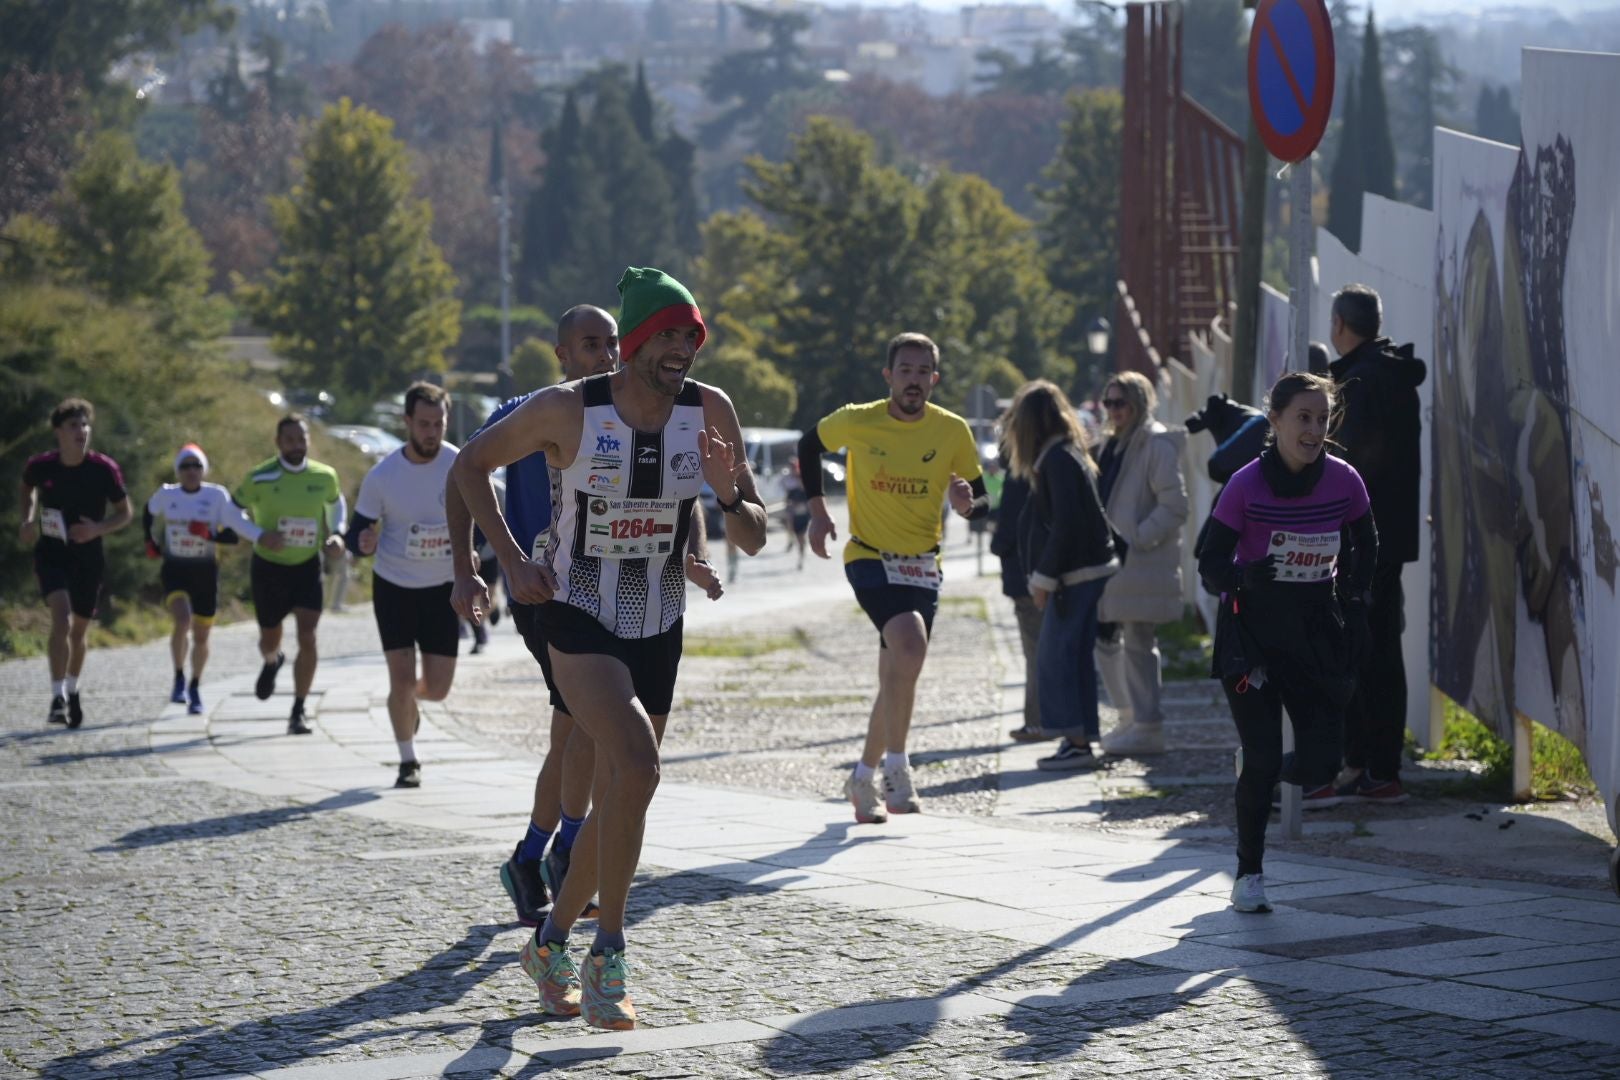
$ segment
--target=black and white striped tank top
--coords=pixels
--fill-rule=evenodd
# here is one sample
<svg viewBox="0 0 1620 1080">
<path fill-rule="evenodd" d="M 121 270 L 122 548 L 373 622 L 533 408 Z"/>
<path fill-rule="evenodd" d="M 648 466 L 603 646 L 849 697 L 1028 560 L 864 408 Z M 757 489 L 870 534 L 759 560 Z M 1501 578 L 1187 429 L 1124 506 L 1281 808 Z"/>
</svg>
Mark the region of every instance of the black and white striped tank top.
<svg viewBox="0 0 1620 1080">
<path fill-rule="evenodd" d="M 685 556 L 692 506 L 704 484 L 697 437 L 704 424 L 700 384 L 687 380 L 675 401 L 672 414 L 661 432 L 641 432 L 621 419 L 613 404 L 608 373 L 583 380 L 584 414 L 580 445 L 571 464 L 557 473 L 553 487 L 554 524 L 547 556 L 558 579 L 556 599 L 592 615 L 616 637 L 631 639 L 649 637 L 669 630 L 685 611 Z"/>
</svg>

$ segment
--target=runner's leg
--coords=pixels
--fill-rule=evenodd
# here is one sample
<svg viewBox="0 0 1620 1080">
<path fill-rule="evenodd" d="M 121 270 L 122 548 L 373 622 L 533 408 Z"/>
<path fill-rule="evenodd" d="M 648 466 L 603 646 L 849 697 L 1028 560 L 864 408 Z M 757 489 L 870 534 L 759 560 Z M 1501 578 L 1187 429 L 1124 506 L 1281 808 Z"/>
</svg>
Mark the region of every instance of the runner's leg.
<svg viewBox="0 0 1620 1080">
<path fill-rule="evenodd" d="M 188 597 L 182 593 L 172 596 L 168 605 L 172 617 L 171 646 L 171 655 L 174 669 L 178 672 L 184 672 L 188 650 L 188 636 L 193 626 L 191 606 Z"/>
<path fill-rule="evenodd" d="M 388 710 L 394 737 L 401 746 L 402 756 L 406 753 L 405 748 L 414 738 L 418 724 L 418 711 L 416 701 L 416 649 L 414 645 L 385 651 L 384 656 L 389 676 Z M 413 749 L 409 760 L 415 760 Z M 302 664 L 302 652 L 298 661 Z"/>
<path fill-rule="evenodd" d="M 192 682 L 199 682 L 210 653 L 210 639 L 213 620 L 197 617 L 193 620 L 193 642 L 191 652 L 191 660 Z"/>
<path fill-rule="evenodd" d="M 70 598 L 66 589 L 58 589 L 47 595 L 44 600 L 51 614 L 51 627 L 48 642 L 48 655 L 50 672 L 53 683 L 60 683 L 68 673 L 70 657 L 69 632 L 71 617 Z"/>
<path fill-rule="evenodd" d="M 316 632 L 321 615 L 321 610 L 295 607 L 293 611 L 297 629 L 298 651 L 294 666 L 295 697 L 300 701 L 306 697 L 311 689 L 318 662 L 317 637 Z M 269 653 L 269 659 L 273 662 L 275 653 Z"/>
<path fill-rule="evenodd" d="M 861 761 L 875 768 L 885 752 L 905 753 L 915 700 L 916 685 L 926 658 L 928 639 L 922 614 L 913 611 L 898 613 L 883 626 L 883 637 L 886 647 L 879 652 L 879 688 L 869 720 L 868 736 Z"/>
<path fill-rule="evenodd" d="M 597 829 L 597 814 L 586 815 L 582 808 L 578 816 L 584 817 L 584 824 L 576 838 L 564 885 L 554 900 L 554 911 L 566 910 L 577 913 L 585 911 L 598 890 L 599 836 Z M 593 766 L 584 773 L 589 779 L 583 801 L 586 807 L 592 806 L 601 807 L 611 796 L 611 770 L 593 749 L 590 754 Z M 660 747 L 669 716 L 665 714 L 649 716 L 657 743 Z M 594 746 L 593 740 L 578 728 L 570 739 L 570 750 L 577 741 Z M 554 925 L 565 932 L 578 916 L 573 914 L 567 920 L 555 919 Z M 565 902 L 574 906 L 566 908 L 557 906 Z"/>
<path fill-rule="evenodd" d="M 414 689 L 416 700 L 443 701 L 449 694 L 453 680 L 456 666 L 456 657 L 423 652 L 421 660 L 422 674 Z"/>
<path fill-rule="evenodd" d="M 75 679 L 82 673 L 87 651 L 86 636 L 92 619 L 75 613 L 70 616 L 68 628 L 68 653 L 66 673 L 67 677 Z"/>
</svg>

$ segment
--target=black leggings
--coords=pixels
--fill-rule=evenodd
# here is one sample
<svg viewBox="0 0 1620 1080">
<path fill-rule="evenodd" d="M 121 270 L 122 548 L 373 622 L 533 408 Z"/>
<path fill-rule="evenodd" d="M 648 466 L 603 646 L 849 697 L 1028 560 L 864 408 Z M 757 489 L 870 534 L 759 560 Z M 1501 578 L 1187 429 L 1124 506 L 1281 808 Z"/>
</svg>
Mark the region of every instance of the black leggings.
<svg viewBox="0 0 1620 1080">
<path fill-rule="evenodd" d="M 1249 687 L 1241 677 L 1221 680 L 1239 735 L 1242 751 L 1242 767 L 1235 790 L 1238 843 L 1238 875 L 1261 872 L 1273 786 L 1281 779 L 1311 790 L 1334 780 L 1339 768 L 1341 711 L 1330 704 L 1330 692 L 1323 687 L 1283 685 L 1268 678 L 1260 688 Z M 1285 760 L 1282 748 L 1282 711 L 1285 705 L 1294 730 L 1296 751 Z"/>
</svg>

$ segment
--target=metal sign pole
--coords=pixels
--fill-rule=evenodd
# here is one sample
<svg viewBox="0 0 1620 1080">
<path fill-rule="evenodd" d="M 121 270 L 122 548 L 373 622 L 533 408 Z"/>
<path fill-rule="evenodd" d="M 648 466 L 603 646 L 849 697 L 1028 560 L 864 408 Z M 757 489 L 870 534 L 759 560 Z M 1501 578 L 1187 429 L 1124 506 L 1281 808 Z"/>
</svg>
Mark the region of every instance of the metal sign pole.
<svg viewBox="0 0 1620 1080">
<path fill-rule="evenodd" d="M 1311 162 L 1308 158 L 1291 166 L 1291 229 L 1290 286 L 1291 331 L 1290 370 L 1309 370 L 1309 306 L 1311 299 L 1311 256 L 1313 221 L 1311 212 L 1312 172 Z M 1300 839 L 1303 834 L 1301 787 L 1285 782 L 1282 786 L 1281 821 L 1288 839 Z M 1293 726 L 1285 711 L 1282 730 L 1282 743 L 1285 756 L 1296 751 Z"/>
</svg>

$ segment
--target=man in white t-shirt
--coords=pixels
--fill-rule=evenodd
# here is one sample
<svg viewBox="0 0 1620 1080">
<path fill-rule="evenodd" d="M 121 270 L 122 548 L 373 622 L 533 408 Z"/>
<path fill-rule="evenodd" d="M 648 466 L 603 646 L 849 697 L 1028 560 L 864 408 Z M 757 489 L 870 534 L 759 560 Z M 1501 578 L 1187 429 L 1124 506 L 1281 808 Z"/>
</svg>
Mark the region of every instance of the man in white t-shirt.
<svg viewBox="0 0 1620 1080">
<path fill-rule="evenodd" d="M 414 737 L 420 725 L 418 701 L 442 701 L 450 691 L 458 652 L 459 620 L 450 603 L 453 572 L 444 500 L 446 480 L 458 449 L 443 440 L 451 398 L 443 388 L 421 381 L 407 389 L 404 407 L 407 442 L 376 465 L 363 480 L 346 539 L 348 550 L 361 557 L 375 556 L 373 606 L 390 678 L 388 710 L 401 757 L 395 787 L 414 788 L 421 785 L 421 768 L 415 753 Z M 421 652 L 421 672 L 418 678 L 416 653 Z"/>
</svg>

